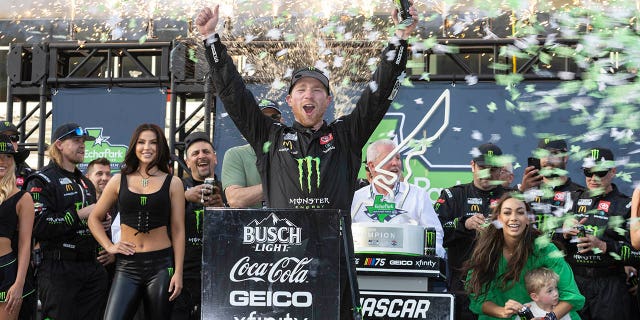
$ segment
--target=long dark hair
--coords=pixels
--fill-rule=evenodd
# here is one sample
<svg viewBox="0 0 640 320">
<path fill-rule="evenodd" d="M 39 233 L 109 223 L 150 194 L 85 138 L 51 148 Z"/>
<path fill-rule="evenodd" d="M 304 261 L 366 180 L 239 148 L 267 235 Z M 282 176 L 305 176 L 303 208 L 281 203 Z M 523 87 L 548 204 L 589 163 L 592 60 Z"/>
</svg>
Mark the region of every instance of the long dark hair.
<svg viewBox="0 0 640 320">
<path fill-rule="evenodd" d="M 500 281 L 498 287 L 500 288 L 507 289 L 511 287 L 520 280 L 520 275 L 528 259 L 534 252 L 534 241 L 540 233 L 529 224 L 525 227 L 525 231 L 520 238 L 506 267 L 506 273 L 496 278 L 505 242 L 502 230 L 497 228 L 492 222 L 477 234 L 475 246 L 470 259 L 465 262 L 463 268 L 465 275 L 470 270 L 472 271 L 469 279 L 466 284 L 466 290 L 469 294 L 473 294 L 478 296 L 486 294 L 490 283 L 495 280 Z M 508 199 L 515 198 L 522 201 L 521 197 L 514 193 L 510 193 L 502 196 L 498 203 L 493 210 L 491 214 L 491 221 L 496 220 L 501 210 L 503 203 Z M 524 201 L 527 212 L 530 212 L 530 206 Z"/>
<path fill-rule="evenodd" d="M 146 123 L 138 126 L 135 130 L 130 141 L 129 148 L 126 153 L 123 166 L 120 173 L 124 176 L 132 173 L 138 170 L 139 164 L 139 160 L 136 155 L 136 145 L 141 133 L 144 131 L 151 131 L 155 133 L 157 138 L 157 145 L 156 156 L 146 169 L 146 173 L 148 174 L 149 169 L 155 166 L 161 171 L 170 174 L 168 166 L 170 159 L 170 154 L 168 144 L 163 130 L 155 124 Z"/>
</svg>

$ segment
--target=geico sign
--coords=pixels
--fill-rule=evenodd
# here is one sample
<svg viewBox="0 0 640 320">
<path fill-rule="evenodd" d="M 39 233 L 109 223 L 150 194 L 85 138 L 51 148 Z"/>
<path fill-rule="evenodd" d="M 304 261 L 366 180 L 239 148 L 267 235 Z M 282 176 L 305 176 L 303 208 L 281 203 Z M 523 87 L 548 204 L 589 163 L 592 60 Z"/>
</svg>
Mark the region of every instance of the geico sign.
<svg viewBox="0 0 640 320">
<path fill-rule="evenodd" d="M 399 260 L 390 260 L 389 264 L 395 266 L 411 266 L 413 265 L 413 261 Z"/>
<path fill-rule="evenodd" d="M 312 294 L 309 292 L 297 292 L 277 291 L 273 292 L 267 291 L 231 291 L 229 295 L 231 306 L 264 306 L 287 307 L 291 306 L 298 307 L 308 307 L 312 305 Z"/>
<path fill-rule="evenodd" d="M 414 299 L 406 299 L 406 300 L 398 298 L 393 299 L 383 298 L 376 299 L 378 298 L 369 297 L 369 298 L 361 298 L 362 314 L 364 318 L 371 317 L 397 318 L 410 319 L 425 319 L 430 306 L 430 300 Z"/>
</svg>

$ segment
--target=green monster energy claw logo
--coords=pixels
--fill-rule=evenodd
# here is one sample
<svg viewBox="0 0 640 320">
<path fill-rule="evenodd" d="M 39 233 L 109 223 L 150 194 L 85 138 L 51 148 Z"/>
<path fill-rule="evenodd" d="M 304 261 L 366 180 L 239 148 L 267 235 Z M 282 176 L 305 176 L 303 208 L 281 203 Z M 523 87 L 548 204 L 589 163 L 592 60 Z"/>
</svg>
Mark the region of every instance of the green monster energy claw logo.
<svg viewBox="0 0 640 320">
<path fill-rule="evenodd" d="M 6 291 L 2 291 L 1 293 L 0 291 L 0 302 L 5 302 L 7 293 Z"/>
<path fill-rule="evenodd" d="M 33 192 L 35 193 L 32 193 L 32 197 L 34 201 L 39 201 L 40 195 L 41 194 L 37 192 Z"/>
<path fill-rule="evenodd" d="M 6 152 L 7 150 L 8 143 L 4 142 L 0 142 L 0 152 Z"/>
<path fill-rule="evenodd" d="M 629 246 L 623 245 L 625 246 L 622 246 L 620 251 L 621 257 L 622 260 L 625 261 L 629 260 L 631 253 L 631 249 Z"/>
<path fill-rule="evenodd" d="M 549 138 L 545 138 L 544 140 L 544 144 L 546 145 L 549 144 L 550 140 Z"/>
<path fill-rule="evenodd" d="M 172 267 L 171 267 L 167 268 L 170 278 L 171 277 L 172 277 L 174 273 L 174 268 Z"/>
<path fill-rule="evenodd" d="M 72 225 L 74 220 L 72 214 L 70 212 L 66 212 L 64 217 L 64 221 L 69 225 Z"/>
<path fill-rule="evenodd" d="M 147 196 L 141 196 L 140 199 L 140 205 L 144 206 L 145 205 L 147 204 Z"/>
<path fill-rule="evenodd" d="M 194 214 L 196 219 L 196 229 L 199 231 L 201 231 L 201 227 L 200 227 L 204 210 L 202 209 L 198 210 L 194 210 Z"/>
<path fill-rule="evenodd" d="M 599 151 L 601 150 L 597 149 L 592 149 L 591 152 L 591 157 L 594 159 L 598 159 L 599 157 Z"/>
<path fill-rule="evenodd" d="M 426 243 L 425 245 L 430 248 L 431 248 L 435 247 L 436 237 L 436 232 L 433 230 L 427 230 L 426 233 L 425 239 Z"/>
<path fill-rule="evenodd" d="M 487 152 L 487 156 L 492 157 L 494 154 L 493 150 L 488 150 Z"/>
<path fill-rule="evenodd" d="M 311 193 L 312 189 L 312 185 L 311 182 L 313 177 L 314 169 L 316 174 L 316 188 L 320 188 L 320 157 L 314 157 L 308 156 L 304 158 L 296 159 L 298 163 L 299 177 L 299 181 L 301 190 L 305 190 L 303 183 L 306 177 L 308 193 Z M 304 173 L 306 168 L 306 174 Z M 315 168 L 313 167 L 315 163 Z"/>
</svg>

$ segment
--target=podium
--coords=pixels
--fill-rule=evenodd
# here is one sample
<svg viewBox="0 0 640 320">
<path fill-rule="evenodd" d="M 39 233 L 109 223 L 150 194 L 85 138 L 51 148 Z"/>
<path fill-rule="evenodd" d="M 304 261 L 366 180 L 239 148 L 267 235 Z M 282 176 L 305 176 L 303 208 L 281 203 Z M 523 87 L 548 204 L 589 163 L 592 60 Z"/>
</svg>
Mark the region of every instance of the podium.
<svg viewBox="0 0 640 320">
<path fill-rule="evenodd" d="M 438 292 L 434 289 L 434 283 L 439 283 L 443 289 L 446 278 L 446 260 L 435 256 L 413 256 L 393 254 L 355 254 L 355 262 L 360 292 L 360 303 L 364 319 L 372 320 L 377 319 L 422 319 L 426 320 L 437 319 L 454 319 L 454 295 L 446 293 Z"/>
<path fill-rule="evenodd" d="M 304 210 L 292 209 L 264 210 L 216 208 L 206 208 L 203 221 L 202 310 L 202 319 L 339 319 L 340 275 L 340 239 L 339 226 L 340 216 L 338 210 Z"/>
</svg>

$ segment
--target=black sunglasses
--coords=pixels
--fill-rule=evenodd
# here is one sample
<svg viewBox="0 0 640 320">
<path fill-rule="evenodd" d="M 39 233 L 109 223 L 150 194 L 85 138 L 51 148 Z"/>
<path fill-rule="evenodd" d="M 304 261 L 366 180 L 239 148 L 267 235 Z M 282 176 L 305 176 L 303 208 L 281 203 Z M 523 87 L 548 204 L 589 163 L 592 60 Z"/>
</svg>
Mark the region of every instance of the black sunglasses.
<svg viewBox="0 0 640 320">
<path fill-rule="evenodd" d="M 58 140 L 62 140 L 66 137 L 72 134 L 79 137 L 79 136 L 83 136 L 88 135 L 86 130 L 81 127 L 76 127 L 76 128 L 64 134 L 57 139 Z"/>
<path fill-rule="evenodd" d="M 271 119 L 275 120 L 279 120 L 283 117 L 281 116 L 283 115 L 279 114 L 275 113 L 277 114 L 271 114 L 270 117 Z"/>
<path fill-rule="evenodd" d="M 19 134 L 10 134 L 12 135 L 8 135 L 9 139 L 13 142 L 18 142 L 19 140 Z"/>
<path fill-rule="evenodd" d="M 592 170 L 587 168 L 583 168 L 583 172 L 586 177 L 591 177 L 594 175 L 599 176 L 597 177 L 602 178 L 606 176 L 609 172 L 609 170 L 603 171 L 592 171 Z"/>
</svg>

